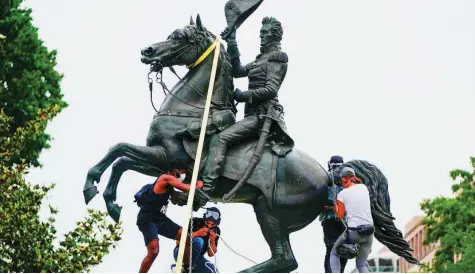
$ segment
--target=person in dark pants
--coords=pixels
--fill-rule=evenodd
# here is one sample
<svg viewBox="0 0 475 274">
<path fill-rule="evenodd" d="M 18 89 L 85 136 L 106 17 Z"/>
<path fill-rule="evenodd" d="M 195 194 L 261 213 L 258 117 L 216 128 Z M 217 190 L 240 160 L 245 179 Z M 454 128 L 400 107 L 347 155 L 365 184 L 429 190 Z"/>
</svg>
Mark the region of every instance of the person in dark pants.
<svg viewBox="0 0 475 274">
<path fill-rule="evenodd" d="M 182 183 L 186 176 L 184 170 L 174 170 L 171 172 L 160 176 L 154 183 L 145 185 L 135 196 L 137 204 L 140 208 L 137 218 L 137 226 L 142 233 L 147 250 L 147 254 L 143 260 L 139 272 L 142 273 L 147 273 L 153 263 L 159 252 L 159 241 L 158 236 L 159 234 L 167 238 L 174 240 L 179 239 L 181 232 L 181 227 L 166 216 L 166 209 L 169 199 L 174 188 L 187 192 L 189 191 L 191 185 Z M 201 188 L 203 183 L 199 180 L 196 187 Z"/>
<path fill-rule="evenodd" d="M 332 273 L 330 265 L 330 254 L 334 244 L 341 234 L 345 231 L 345 227 L 341 220 L 337 217 L 333 210 L 333 205 L 337 194 L 344 188 L 335 184 L 331 187 L 329 187 L 328 200 L 329 205 L 325 207 L 325 211 L 320 215 L 320 220 L 322 225 L 324 237 L 324 241 L 326 248 L 325 260 L 324 261 L 325 273 Z M 344 162 L 342 157 L 336 155 L 331 157 L 330 161 L 328 163 L 328 170 L 331 171 L 341 166 Z M 341 273 L 343 273 L 348 259 L 341 258 L 340 257 Z"/>
</svg>

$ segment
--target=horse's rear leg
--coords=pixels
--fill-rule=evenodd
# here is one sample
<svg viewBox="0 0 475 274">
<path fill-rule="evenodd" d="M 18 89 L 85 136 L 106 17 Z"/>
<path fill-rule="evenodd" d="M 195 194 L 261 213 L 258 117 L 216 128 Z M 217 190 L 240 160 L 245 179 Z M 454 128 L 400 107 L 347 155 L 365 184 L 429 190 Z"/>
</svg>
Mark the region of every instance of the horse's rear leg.
<svg viewBox="0 0 475 274">
<path fill-rule="evenodd" d="M 254 206 L 255 213 L 263 234 L 270 248 L 272 256 L 269 260 L 240 272 L 257 273 L 255 272 L 268 273 L 279 272 L 279 273 L 292 271 L 297 269 L 298 265 L 292 252 L 288 233 L 285 228 L 282 227 L 279 219 L 274 216 L 269 208 L 266 198 L 262 195 L 257 200 Z"/>
<path fill-rule="evenodd" d="M 152 166 L 142 163 L 136 161 L 126 157 L 121 157 L 113 164 L 112 171 L 107 185 L 105 191 L 103 195 L 109 215 L 115 220 L 113 221 L 119 222 L 121 211 L 121 207 L 114 203 L 116 201 L 117 191 L 118 184 L 123 173 L 128 170 L 133 170 L 145 175 L 153 176 L 158 177 L 164 172 Z"/>
<path fill-rule="evenodd" d="M 94 183 L 99 183 L 102 174 L 117 158 L 125 156 L 138 162 L 150 165 L 162 170 L 168 170 L 167 152 L 162 146 L 141 146 L 125 143 L 119 143 L 111 148 L 101 161 L 89 170 L 83 190 L 86 204 L 87 204 L 97 195 L 98 191 Z"/>
</svg>

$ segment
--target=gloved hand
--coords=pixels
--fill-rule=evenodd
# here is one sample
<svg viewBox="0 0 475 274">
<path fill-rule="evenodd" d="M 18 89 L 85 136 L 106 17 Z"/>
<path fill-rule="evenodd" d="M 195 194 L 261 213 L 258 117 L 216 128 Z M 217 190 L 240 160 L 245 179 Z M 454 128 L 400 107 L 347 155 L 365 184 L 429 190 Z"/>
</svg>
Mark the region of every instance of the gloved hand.
<svg viewBox="0 0 475 274">
<path fill-rule="evenodd" d="M 326 205 L 325 204 L 324 209 L 327 211 L 333 211 L 333 208 L 335 207 Z"/>
<path fill-rule="evenodd" d="M 203 182 L 201 181 L 197 181 L 196 183 L 196 187 L 197 189 L 201 189 L 203 186 Z"/>
<path fill-rule="evenodd" d="M 212 230 L 209 230 L 208 232 L 210 235 L 210 239 L 216 239 L 217 234 Z"/>
<path fill-rule="evenodd" d="M 205 228 L 202 228 L 199 230 L 193 233 L 193 237 L 203 237 L 207 236 L 209 229 L 207 227 L 203 227 Z"/>
<path fill-rule="evenodd" d="M 238 88 L 236 88 L 234 95 L 235 100 L 238 102 L 249 102 L 251 97 L 251 92 L 249 91 L 242 91 Z"/>
<path fill-rule="evenodd" d="M 226 42 L 237 39 L 236 38 L 236 30 L 235 26 L 231 31 L 227 26 L 221 33 L 221 36 Z M 223 38 L 224 36 L 228 35 L 228 34 L 230 35 L 225 38 Z"/>
</svg>

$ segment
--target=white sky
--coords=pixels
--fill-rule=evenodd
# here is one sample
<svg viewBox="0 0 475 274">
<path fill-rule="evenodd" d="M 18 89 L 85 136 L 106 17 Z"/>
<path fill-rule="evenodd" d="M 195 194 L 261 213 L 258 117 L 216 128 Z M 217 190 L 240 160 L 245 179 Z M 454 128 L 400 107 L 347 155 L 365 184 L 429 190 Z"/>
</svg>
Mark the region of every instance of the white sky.
<svg viewBox="0 0 475 274">
<path fill-rule="evenodd" d="M 274 16 L 282 22 L 284 29 L 283 50 L 289 54 L 288 74 L 278 96 L 286 110 L 286 122 L 298 148 L 305 151 L 324 165 L 332 154 L 341 154 L 346 159 L 366 159 L 379 166 L 388 177 L 393 211 L 399 230 L 414 215 L 420 213 L 419 204 L 425 198 L 450 193 L 449 170 L 456 168 L 469 168 L 469 156 L 475 155 L 475 130 L 473 125 L 475 90 L 475 1 L 292 1 L 266 0 L 238 31 L 237 37 L 243 61 L 251 61 L 259 51 L 259 30 L 263 16 Z M 59 231 L 67 233 L 86 213 L 82 190 L 87 171 L 117 142 L 144 144 L 154 112 L 150 104 L 146 75 L 149 68 L 140 62 L 140 50 L 153 43 L 165 40 L 172 31 L 188 24 L 190 15 L 200 13 L 205 26 L 218 35 L 226 25 L 223 10 L 225 1 L 184 1 L 92 1 L 30 0 L 26 3 L 33 8 L 34 23 L 39 29 L 40 36 L 49 48 L 58 50 L 58 70 L 65 74 L 61 89 L 69 106 L 48 126 L 48 132 L 55 138 L 51 148 L 40 156 L 45 168 L 31 172 L 29 179 L 36 183 L 56 182 L 57 186 L 50 196 L 50 201 L 61 209 L 57 221 Z M 141 234 L 135 225 L 138 208 L 133 202 L 133 195 L 143 184 L 152 182 L 153 178 L 129 171 L 122 178 L 118 193 L 118 203 L 123 206 L 124 238 L 94 272 L 137 272 L 146 252 Z M 270 253 L 261 234 L 251 206 L 238 204 L 220 206 L 223 213 L 222 231 L 224 239 L 237 251 L 259 262 L 269 259 Z M 323 262 L 325 250 L 320 222 L 316 220 L 306 228 L 291 235 L 292 246 L 299 264 L 299 272 L 323 272 Z M 226 272 L 238 271 L 253 265 L 234 254 L 221 243 L 217 257 L 220 270 Z M 173 241 L 162 239 L 159 255 L 150 272 L 167 272 L 172 261 Z M 111 169 L 103 175 L 99 188 L 101 192 L 88 207 L 105 210 L 102 194 Z M 184 208 L 169 206 L 169 216 L 178 223 L 183 223 Z M 170 88 L 177 80 L 166 69 L 165 80 Z M 234 81 L 237 88 L 245 89 L 248 83 L 246 79 Z M 160 104 L 164 94 L 158 89 L 154 96 L 156 105 Z M 340 132 L 334 136 L 327 132 L 339 128 Z M 352 261 L 346 270 L 351 271 L 355 265 Z M 379 250 L 381 244 L 375 244 L 373 251 Z M 181 67 L 178 71 L 182 76 L 186 71 Z M 241 105 L 238 119 L 243 116 Z"/>
</svg>

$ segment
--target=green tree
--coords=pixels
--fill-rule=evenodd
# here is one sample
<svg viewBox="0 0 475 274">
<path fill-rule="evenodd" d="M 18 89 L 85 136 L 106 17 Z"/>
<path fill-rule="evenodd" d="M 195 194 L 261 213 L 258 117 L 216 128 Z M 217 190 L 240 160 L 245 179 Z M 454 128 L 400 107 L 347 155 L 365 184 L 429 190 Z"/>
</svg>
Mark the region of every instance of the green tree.
<svg viewBox="0 0 475 274">
<path fill-rule="evenodd" d="M 475 273 L 475 262 L 473 261 L 475 257 L 475 232 L 472 231 L 467 233 L 462 239 L 463 243 L 462 244 L 462 252 L 463 252 L 461 260 L 454 264 L 449 264 L 447 267 L 447 272 L 454 273 Z"/>
<path fill-rule="evenodd" d="M 75 229 L 61 236 L 57 235 L 54 218 L 59 211 L 49 204 L 50 213 L 46 221 L 39 217 L 39 212 L 45 197 L 54 185 L 36 185 L 25 181 L 24 177 L 30 167 L 40 167 L 38 159 L 42 150 L 49 147 L 50 137 L 45 131 L 47 125 L 67 104 L 62 99 L 60 84 L 62 77 L 55 69 L 56 63 L 56 51 L 49 51 L 38 37 L 38 29 L 32 26 L 31 10 L 20 6 L 23 0 L 0 0 L 0 206 L 0 272 L 84 272 L 99 264 L 120 239 L 122 233 L 121 224 L 115 224 L 107 220 L 107 214 L 99 211 L 89 210 L 89 214 L 84 220 L 78 221 Z"/>
<path fill-rule="evenodd" d="M 0 108 L 4 109 L 5 114 L 14 118 L 11 122 L 9 135 L 18 128 L 26 125 L 29 121 L 34 119 L 40 109 L 45 109 L 57 105 L 57 113 L 68 104 L 62 100 L 60 85 L 62 77 L 55 69 L 56 63 L 56 51 L 49 51 L 38 37 L 38 29 L 32 26 L 31 9 L 20 6 L 24 0 L 0 0 Z M 20 164 L 22 160 L 33 166 L 41 166 L 38 160 L 40 152 L 45 148 L 49 148 L 50 137 L 44 130 L 35 132 L 36 135 L 26 140 L 21 148 L 21 152 L 8 160 L 12 163 Z M 52 115 L 47 119 L 53 119 Z"/>
<path fill-rule="evenodd" d="M 420 205 L 426 216 L 423 221 L 427 229 L 426 239 L 425 243 L 433 243 L 440 242 L 440 246 L 436 253 L 431 266 L 425 265 L 422 270 L 429 272 L 475 272 L 475 239 L 475 190 L 474 179 L 475 173 L 462 170 L 453 170 L 450 174 L 455 183 L 452 187 L 455 197 L 440 197 L 430 200 L 426 200 Z M 459 262 L 454 262 L 454 255 L 462 253 L 462 258 Z M 472 166 L 475 168 L 475 157 L 471 157 Z"/>
<path fill-rule="evenodd" d="M 0 19 L 2 19 L 6 14 L 10 8 L 10 0 L 0 0 Z"/>
<path fill-rule="evenodd" d="M 75 273 L 88 271 L 94 266 L 100 263 L 105 255 L 109 253 L 110 248 L 114 248 L 122 233 L 121 224 L 114 224 L 106 219 L 107 214 L 93 210 L 89 210 L 89 214 L 84 220 L 77 222 L 76 228 L 61 237 L 57 235 L 54 217 L 59 211 L 49 204 L 50 217 L 43 221 L 38 214 L 44 198 L 54 185 L 41 186 L 25 182 L 24 176 L 28 171 L 28 164 L 26 160 L 21 159 L 22 146 L 24 141 L 37 136 L 38 132 L 43 132 L 49 119 L 57 113 L 59 107 L 55 106 L 46 111 L 40 111 L 37 119 L 28 121 L 24 127 L 17 127 L 11 135 L 11 125 L 17 126 L 11 117 L 6 116 L 4 112 L 0 111 L 0 233 L 0 272 L 71 272 Z M 12 156 L 20 159 L 20 163 L 9 166 Z"/>
</svg>

